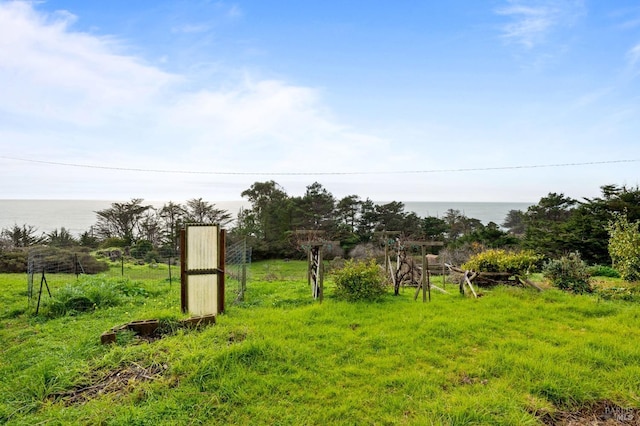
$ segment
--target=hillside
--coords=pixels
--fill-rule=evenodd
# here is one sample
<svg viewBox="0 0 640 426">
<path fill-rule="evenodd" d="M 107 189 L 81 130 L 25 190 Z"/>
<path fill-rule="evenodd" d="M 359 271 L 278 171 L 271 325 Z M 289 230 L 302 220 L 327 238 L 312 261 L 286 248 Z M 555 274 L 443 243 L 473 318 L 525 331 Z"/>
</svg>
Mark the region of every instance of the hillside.
<svg viewBox="0 0 640 426">
<path fill-rule="evenodd" d="M 235 283 L 229 279 L 226 311 L 213 326 L 192 330 L 174 326 L 183 315 L 179 312 L 179 285 L 163 280 L 124 280 L 103 276 L 79 278 L 112 297 L 112 302 L 93 310 L 55 315 L 47 295 L 41 316 L 35 317 L 27 310 L 26 276 L 6 274 L 1 277 L 0 421 L 9 424 L 312 424 L 492 424 L 531 425 L 605 416 L 637 424 L 640 414 L 640 305 L 630 302 L 601 300 L 597 295 L 573 295 L 552 289 L 539 293 L 529 289 L 499 287 L 484 290 L 478 300 L 461 296 L 453 285 L 446 285 L 452 294 L 433 293 L 431 303 L 415 302 L 411 288 L 394 297 L 390 294 L 378 303 L 349 303 L 334 299 L 329 275 L 324 303 L 313 302 L 306 280 L 304 262 L 271 261 L 252 264 L 245 302 L 235 303 Z M 143 340 L 125 332 L 114 345 L 100 345 L 100 333 L 119 324 L 150 318 L 162 320 L 164 334 L 158 339 Z M 55 298 L 65 284 L 56 281 L 51 287 Z M 77 285 L 75 275 L 65 281 Z"/>
</svg>

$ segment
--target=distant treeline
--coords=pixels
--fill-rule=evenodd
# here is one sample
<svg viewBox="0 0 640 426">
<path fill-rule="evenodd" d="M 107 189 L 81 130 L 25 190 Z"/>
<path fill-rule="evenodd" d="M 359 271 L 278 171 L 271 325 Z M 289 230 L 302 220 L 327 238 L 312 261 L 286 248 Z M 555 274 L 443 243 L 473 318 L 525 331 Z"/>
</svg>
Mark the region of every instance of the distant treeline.
<svg viewBox="0 0 640 426">
<path fill-rule="evenodd" d="M 318 182 L 308 185 L 303 196 L 291 197 L 275 180 L 255 183 L 240 194 L 252 204 L 250 208 L 240 210 L 236 219 L 228 212 L 201 198 L 192 199 L 183 204 L 170 202 L 158 209 L 144 203 L 142 199 L 133 199 L 96 212 L 96 224 L 76 238 L 63 227 L 47 234 L 38 235 L 37 229 L 25 223 L 0 231 L 0 254 L 37 245 L 65 248 L 80 246 L 89 249 L 104 247 L 123 247 L 131 256 L 149 261 L 165 259 L 178 253 L 179 231 L 185 223 L 217 223 L 227 228 L 230 242 L 246 238 L 253 251 L 254 258 L 292 258 L 305 256 L 301 248 L 313 237 L 329 243 L 335 255 L 347 255 L 357 245 L 379 243 L 383 231 L 393 231 L 398 239 L 442 241 L 446 250 L 460 250 L 471 247 L 476 252 L 484 248 L 530 249 L 549 258 L 577 251 L 586 262 L 593 264 L 611 264 L 607 247 L 609 239 L 607 227 L 616 214 L 625 213 L 631 223 L 640 219 L 640 188 L 611 185 L 601 186 L 601 197 L 576 200 L 557 193 L 550 193 L 525 211 L 510 210 L 501 224 L 491 222 L 484 226 L 478 219 L 467 217 L 459 211 L 450 209 L 440 217 L 429 216 L 421 217 L 412 212 L 406 212 L 404 203 L 395 201 L 380 205 L 352 194 L 338 200 Z"/>
</svg>

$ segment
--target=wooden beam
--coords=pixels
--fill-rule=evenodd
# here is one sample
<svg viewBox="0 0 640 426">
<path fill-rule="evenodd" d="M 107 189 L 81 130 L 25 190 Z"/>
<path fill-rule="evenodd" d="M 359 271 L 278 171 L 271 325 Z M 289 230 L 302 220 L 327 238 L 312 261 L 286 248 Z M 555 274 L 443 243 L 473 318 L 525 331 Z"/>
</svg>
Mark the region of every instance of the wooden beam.
<svg viewBox="0 0 640 426">
<path fill-rule="evenodd" d="M 444 246 L 444 242 L 438 241 L 402 241 L 403 245 L 416 246 L 427 247 L 440 246 Z"/>
<path fill-rule="evenodd" d="M 474 289 L 468 276 L 468 272 L 464 274 L 464 278 L 467 284 L 471 290 L 475 297 L 476 298 L 478 297 Z"/>
</svg>

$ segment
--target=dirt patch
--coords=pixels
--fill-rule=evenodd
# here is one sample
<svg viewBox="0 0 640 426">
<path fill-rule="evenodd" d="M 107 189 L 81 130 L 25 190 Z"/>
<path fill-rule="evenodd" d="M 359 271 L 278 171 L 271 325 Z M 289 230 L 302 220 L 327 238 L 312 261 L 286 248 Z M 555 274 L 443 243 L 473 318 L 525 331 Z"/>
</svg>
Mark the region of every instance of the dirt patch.
<svg viewBox="0 0 640 426">
<path fill-rule="evenodd" d="M 245 340 L 248 334 L 244 331 L 230 331 L 226 342 L 230 345 L 235 343 L 239 343 Z"/>
<path fill-rule="evenodd" d="M 485 385 L 489 384 L 487 379 L 483 379 L 481 380 L 475 377 L 472 377 L 465 374 L 464 374 L 460 376 L 458 384 L 463 385 L 471 385 L 479 383 L 480 384 Z"/>
<path fill-rule="evenodd" d="M 161 377 L 168 368 L 166 364 L 160 365 L 154 365 L 145 368 L 136 364 L 127 367 L 111 371 L 106 374 L 99 377 L 95 377 L 95 383 L 80 385 L 69 391 L 54 394 L 49 398 L 55 401 L 61 401 L 67 406 L 82 404 L 92 399 L 105 395 L 124 395 L 129 393 L 135 389 L 138 384 L 155 380 Z"/>
<path fill-rule="evenodd" d="M 584 425 L 595 426 L 604 426 L 623 425 L 640 426 L 640 409 L 636 408 L 624 408 L 608 401 L 601 401 L 589 406 L 573 411 L 557 411 L 553 413 L 545 413 L 538 416 L 544 425 L 563 426 L 580 426 Z"/>
<path fill-rule="evenodd" d="M 183 328 L 198 329 L 202 327 L 215 324 L 216 319 L 216 315 L 205 315 L 174 321 L 169 320 L 162 321 L 154 319 L 133 321 L 113 328 L 103 333 L 100 337 L 102 344 L 109 344 L 124 340 L 127 341 L 133 340 L 128 335 L 132 333 L 136 340 L 140 340 L 148 342 L 152 342 L 161 338 L 167 335 L 174 334 L 178 329 Z"/>
</svg>

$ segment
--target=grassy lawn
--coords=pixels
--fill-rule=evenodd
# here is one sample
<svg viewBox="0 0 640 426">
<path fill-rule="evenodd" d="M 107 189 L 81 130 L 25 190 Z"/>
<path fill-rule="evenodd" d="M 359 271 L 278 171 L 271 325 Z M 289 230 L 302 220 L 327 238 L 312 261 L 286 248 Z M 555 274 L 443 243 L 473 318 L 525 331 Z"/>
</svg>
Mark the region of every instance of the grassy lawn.
<svg viewBox="0 0 640 426">
<path fill-rule="evenodd" d="M 158 340 L 146 341 L 124 334 L 115 345 L 100 345 L 100 334 L 114 326 L 141 319 L 160 319 L 167 322 L 186 317 L 179 311 L 179 284 L 165 280 L 119 280 L 111 306 L 54 316 L 48 294 L 38 318 L 27 305 L 26 275 L 0 275 L 0 424 L 135 424 L 488 424 L 537 425 L 554 413 L 569 412 L 603 403 L 640 417 L 640 304 L 632 302 L 603 300 L 596 295 L 573 295 L 550 289 L 540 293 L 531 289 L 499 287 L 483 291 L 479 300 L 461 296 L 453 285 L 446 285 L 451 294 L 432 293 L 432 302 L 414 301 L 412 288 L 376 303 L 348 303 L 335 299 L 330 275 L 327 279 L 324 303 L 313 302 L 306 280 L 304 261 L 253 263 L 244 302 L 234 303 L 236 282 L 229 281 L 226 313 L 218 317 L 217 325 L 199 330 L 177 329 Z M 119 278 L 80 277 L 94 287 Z M 64 285 L 58 281 L 51 287 L 55 297 Z M 66 282 L 77 283 L 75 276 L 68 276 Z"/>
</svg>

